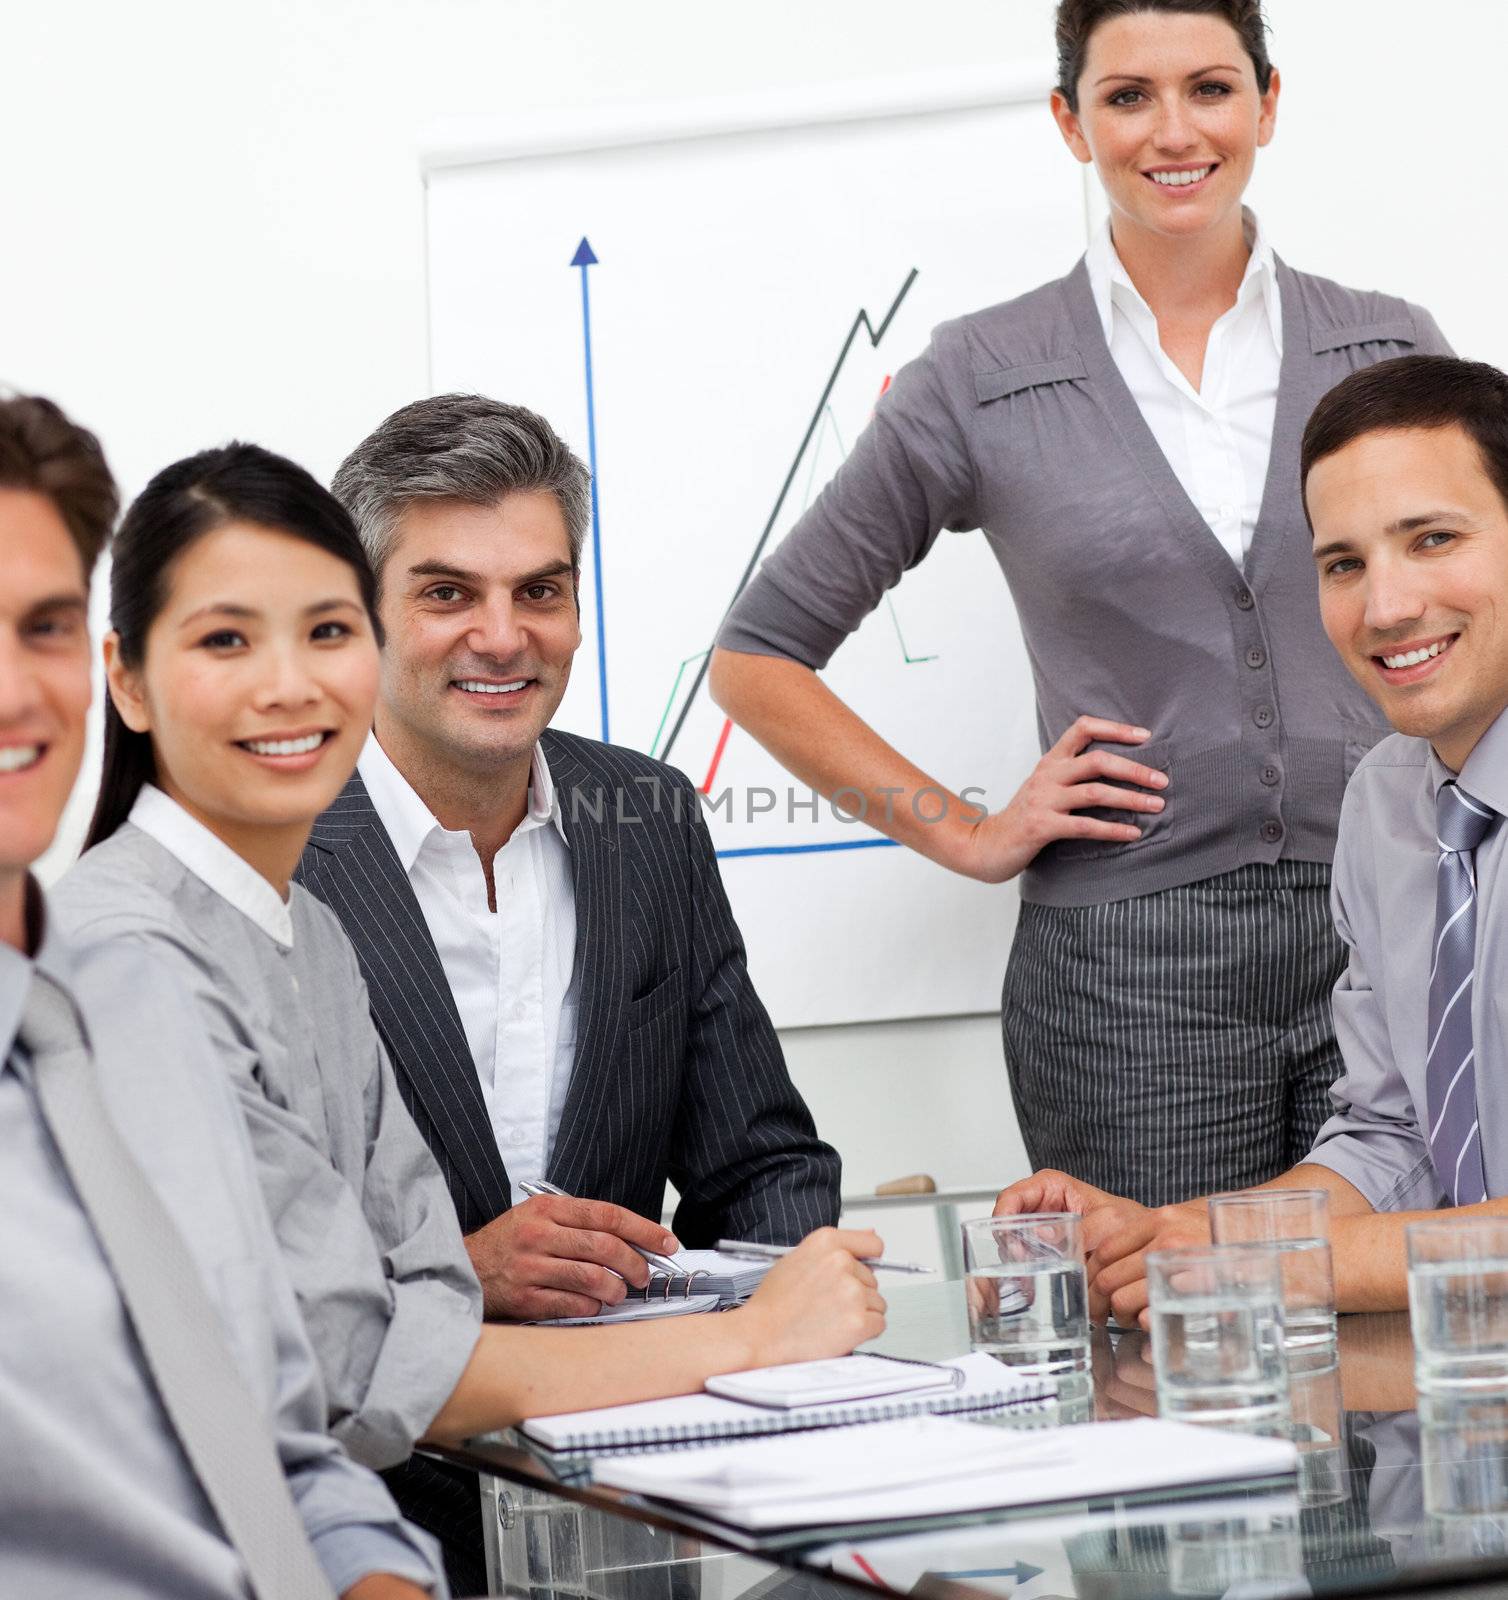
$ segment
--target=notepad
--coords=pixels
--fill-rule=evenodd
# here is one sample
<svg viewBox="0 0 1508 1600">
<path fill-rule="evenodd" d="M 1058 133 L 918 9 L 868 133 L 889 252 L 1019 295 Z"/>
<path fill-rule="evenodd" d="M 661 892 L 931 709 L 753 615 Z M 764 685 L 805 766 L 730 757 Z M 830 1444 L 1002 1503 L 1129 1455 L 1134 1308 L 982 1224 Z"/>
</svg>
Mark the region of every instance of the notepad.
<svg viewBox="0 0 1508 1600">
<path fill-rule="evenodd" d="M 964 1384 L 964 1375 L 958 1367 L 899 1360 L 881 1355 L 862 1354 L 761 1368 L 709 1378 L 704 1385 L 708 1393 L 758 1406 L 787 1409 L 802 1406 L 828 1405 L 904 1393 L 952 1390 Z"/>
<path fill-rule="evenodd" d="M 593 1464 L 594 1481 L 681 1505 L 710 1520 L 753 1531 L 869 1524 L 943 1514 L 1138 1493 L 1204 1483 L 1283 1478 L 1296 1472 L 1297 1452 L 1291 1443 L 1154 1419 L 1100 1425 L 1022 1430 L 979 1426 L 954 1417 L 919 1416 L 866 1426 L 838 1428 L 804 1438 L 769 1438 L 674 1453 L 603 1459 Z"/>
<path fill-rule="evenodd" d="M 1040 1409 L 1055 1393 L 1052 1383 L 1021 1376 L 981 1352 L 939 1364 L 963 1372 L 962 1383 L 945 1391 L 883 1396 L 833 1404 L 774 1409 L 706 1393 L 531 1419 L 521 1425 L 523 1433 L 552 1450 L 597 1450 L 684 1445 L 797 1430 L 815 1430 L 923 1414 L 952 1414 L 1004 1408 Z"/>
<path fill-rule="evenodd" d="M 711 1249 L 682 1249 L 671 1257 L 690 1277 L 681 1278 L 654 1271 L 644 1289 L 630 1287 L 627 1294 L 628 1299 L 651 1300 L 712 1294 L 723 1304 L 734 1304 L 750 1296 L 774 1264 L 773 1260 L 744 1257 Z"/>
</svg>

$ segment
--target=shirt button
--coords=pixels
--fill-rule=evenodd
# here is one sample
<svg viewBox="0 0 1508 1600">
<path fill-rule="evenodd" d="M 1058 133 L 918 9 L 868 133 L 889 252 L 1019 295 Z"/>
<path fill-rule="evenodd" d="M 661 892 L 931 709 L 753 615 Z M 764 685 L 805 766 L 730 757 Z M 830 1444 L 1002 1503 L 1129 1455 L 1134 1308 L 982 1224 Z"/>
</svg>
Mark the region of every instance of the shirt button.
<svg viewBox="0 0 1508 1600">
<path fill-rule="evenodd" d="M 1261 826 L 1260 837 L 1264 843 L 1273 844 L 1281 840 L 1284 831 L 1281 822 L 1276 820 L 1268 820 Z"/>
<path fill-rule="evenodd" d="M 521 1001 L 513 1005 L 510 1009 L 510 1016 L 513 1021 L 517 1022 L 523 1020 L 525 1013 L 525 1006 Z"/>
<path fill-rule="evenodd" d="M 1270 706 L 1262 706 L 1257 708 L 1253 714 L 1253 720 L 1256 726 L 1265 729 L 1271 726 L 1276 715 Z"/>
<path fill-rule="evenodd" d="M 521 1128 L 512 1128 L 509 1133 L 509 1142 L 515 1146 L 521 1146 L 527 1142 L 527 1134 L 525 1130 Z"/>
<path fill-rule="evenodd" d="M 290 975 L 290 982 L 292 990 L 297 995 L 300 991 L 300 987 L 299 982 L 296 976 Z"/>
<path fill-rule="evenodd" d="M 1261 647 L 1253 646 L 1246 653 L 1246 661 L 1248 666 L 1253 669 L 1259 669 L 1265 666 L 1267 661 L 1266 653 Z"/>
<path fill-rule="evenodd" d="M 1280 782 L 1282 774 L 1278 767 L 1269 765 L 1263 768 L 1260 775 L 1262 784 L 1271 787 L 1275 786 Z"/>
<path fill-rule="evenodd" d="M 1240 609 L 1250 611 L 1254 605 L 1254 597 L 1246 587 L 1238 587 L 1234 592 L 1233 596 L 1235 603 Z"/>
</svg>

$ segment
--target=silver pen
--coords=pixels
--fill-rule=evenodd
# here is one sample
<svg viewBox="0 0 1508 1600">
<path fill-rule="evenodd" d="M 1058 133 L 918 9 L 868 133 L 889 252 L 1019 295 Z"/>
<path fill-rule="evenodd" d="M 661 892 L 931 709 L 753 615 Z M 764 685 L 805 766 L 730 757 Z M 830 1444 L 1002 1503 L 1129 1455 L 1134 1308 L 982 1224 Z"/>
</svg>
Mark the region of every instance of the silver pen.
<svg viewBox="0 0 1508 1600">
<path fill-rule="evenodd" d="M 688 1276 L 687 1270 L 668 1256 L 639 1247 L 625 1240 L 625 1244 L 648 1263 L 666 1275 L 678 1278 Z M 522 1180 L 518 1186 L 527 1196 L 534 1197 L 545 1195 L 567 1198 L 575 1198 L 559 1187 L 545 1180 Z"/>
<path fill-rule="evenodd" d="M 727 1254 L 757 1259 L 778 1259 L 792 1252 L 796 1247 L 753 1242 L 718 1240 L 716 1246 L 717 1251 Z M 916 1274 L 927 1274 L 933 1272 L 932 1268 L 921 1264 L 876 1258 L 856 1258 L 874 1270 L 888 1270 Z"/>
</svg>

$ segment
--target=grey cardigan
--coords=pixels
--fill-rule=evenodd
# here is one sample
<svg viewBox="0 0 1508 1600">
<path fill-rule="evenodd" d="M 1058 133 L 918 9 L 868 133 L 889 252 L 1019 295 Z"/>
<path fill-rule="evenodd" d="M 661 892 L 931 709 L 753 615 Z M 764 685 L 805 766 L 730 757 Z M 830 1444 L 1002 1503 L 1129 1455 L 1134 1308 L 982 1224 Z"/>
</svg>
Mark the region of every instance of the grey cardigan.
<svg viewBox="0 0 1508 1600">
<path fill-rule="evenodd" d="M 1301 433 L 1318 398 L 1353 370 L 1400 354 L 1449 351 L 1429 314 L 1400 300 L 1295 272 L 1279 260 L 1284 346 L 1268 478 L 1244 571 L 1236 566 L 1189 499 L 1144 421 L 1109 352 L 1082 261 L 1067 278 L 937 328 L 927 351 L 900 371 L 846 462 L 733 606 L 717 642 L 730 650 L 787 657 L 819 670 L 901 575 L 924 558 L 941 530 L 984 530 L 1010 586 L 1033 667 L 1040 736 L 1044 750 L 1083 712 L 1149 727 L 1153 737 L 1138 755 L 1172 777 L 1162 814 L 1097 813 L 1143 827 L 1137 842 L 1060 841 L 1041 852 L 1019 881 L 1025 900 L 1077 907 L 1153 892 L 1258 862 L 1331 860 L 1345 779 L 1387 726 L 1323 637 L 1297 468 Z"/>
</svg>

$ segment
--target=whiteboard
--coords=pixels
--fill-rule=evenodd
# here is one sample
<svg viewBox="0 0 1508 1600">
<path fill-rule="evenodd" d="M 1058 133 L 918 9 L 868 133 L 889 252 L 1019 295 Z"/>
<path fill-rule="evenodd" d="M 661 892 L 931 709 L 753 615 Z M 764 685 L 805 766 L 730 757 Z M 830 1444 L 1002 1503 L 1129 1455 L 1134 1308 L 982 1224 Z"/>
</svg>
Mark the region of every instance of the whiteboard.
<svg viewBox="0 0 1508 1600">
<path fill-rule="evenodd" d="M 780 1027 L 986 1012 L 998 1007 L 1016 891 L 962 880 L 819 802 L 714 706 L 702 677 L 707 651 L 752 562 L 772 550 L 852 446 L 884 385 L 943 319 L 1008 298 L 1070 269 L 1086 243 L 1085 185 L 1046 111 L 1048 67 L 1022 78 L 975 77 L 758 102 L 641 112 L 636 120 L 461 139 L 432 152 L 426 186 L 432 389 L 479 391 L 540 410 L 596 472 L 595 530 L 582 559 L 583 643 L 555 726 L 651 752 L 682 768 L 708 797 L 707 817 L 757 987 Z M 995 809 L 1011 795 L 1039 755 L 1030 672 L 1005 584 L 980 535 L 946 535 L 839 651 L 823 677 L 869 723 L 940 782 Z"/>
</svg>

